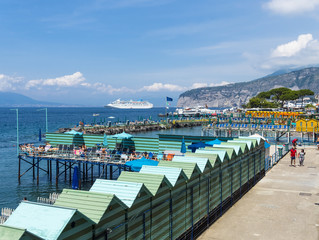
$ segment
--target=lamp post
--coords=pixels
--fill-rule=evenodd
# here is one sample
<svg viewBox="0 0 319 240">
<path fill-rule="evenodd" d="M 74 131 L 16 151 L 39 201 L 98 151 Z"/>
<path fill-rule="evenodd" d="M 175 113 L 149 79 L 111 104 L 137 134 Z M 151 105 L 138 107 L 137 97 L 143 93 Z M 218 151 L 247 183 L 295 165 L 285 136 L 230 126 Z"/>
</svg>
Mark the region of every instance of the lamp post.
<svg viewBox="0 0 319 240">
<path fill-rule="evenodd" d="M 40 111 L 45 110 L 46 116 L 46 134 L 48 131 L 48 125 L 47 112 L 47 108 L 42 108 L 44 109 L 37 109 L 37 111 Z"/>
<path fill-rule="evenodd" d="M 16 111 L 16 116 L 17 130 L 17 156 L 19 156 L 19 131 L 18 116 L 18 109 L 9 109 L 15 111 Z"/>
</svg>

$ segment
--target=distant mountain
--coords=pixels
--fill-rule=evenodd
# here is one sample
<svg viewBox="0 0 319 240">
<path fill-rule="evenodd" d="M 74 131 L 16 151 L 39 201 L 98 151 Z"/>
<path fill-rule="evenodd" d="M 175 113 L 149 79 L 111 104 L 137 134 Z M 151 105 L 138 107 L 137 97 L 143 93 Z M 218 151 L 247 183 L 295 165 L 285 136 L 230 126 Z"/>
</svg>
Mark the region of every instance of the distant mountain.
<svg viewBox="0 0 319 240">
<path fill-rule="evenodd" d="M 53 107 L 54 106 L 59 106 L 63 105 L 59 103 L 46 102 L 42 101 L 38 101 L 28 97 L 21 94 L 14 93 L 10 92 L 0 92 L 0 107 L 32 107 L 49 106 Z"/>
<path fill-rule="evenodd" d="M 185 92 L 180 95 L 178 100 L 177 107 L 190 107 L 203 106 L 207 105 L 209 107 L 240 107 L 242 104 L 247 103 L 250 98 L 256 95 L 260 92 L 280 87 L 286 87 L 294 90 L 305 89 L 309 89 L 313 91 L 317 94 L 319 93 L 319 67 L 311 67 L 282 74 L 278 72 L 256 80 L 231 84 L 215 87 L 209 87 L 193 89 Z"/>
</svg>

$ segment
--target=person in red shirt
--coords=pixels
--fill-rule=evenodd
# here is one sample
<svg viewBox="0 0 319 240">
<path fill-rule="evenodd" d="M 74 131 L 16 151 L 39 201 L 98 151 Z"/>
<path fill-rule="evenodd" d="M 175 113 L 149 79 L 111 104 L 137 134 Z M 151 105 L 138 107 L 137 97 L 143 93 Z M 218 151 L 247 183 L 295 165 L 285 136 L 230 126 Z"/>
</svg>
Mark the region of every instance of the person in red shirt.
<svg viewBox="0 0 319 240">
<path fill-rule="evenodd" d="M 290 150 L 291 160 L 291 165 L 295 166 L 295 161 L 297 153 L 296 147 L 295 146 Z"/>
<path fill-rule="evenodd" d="M 297 143 L 298 139 L 293 139 L 292 144 L 295 148 L 297 145 Z"/>
</svg>

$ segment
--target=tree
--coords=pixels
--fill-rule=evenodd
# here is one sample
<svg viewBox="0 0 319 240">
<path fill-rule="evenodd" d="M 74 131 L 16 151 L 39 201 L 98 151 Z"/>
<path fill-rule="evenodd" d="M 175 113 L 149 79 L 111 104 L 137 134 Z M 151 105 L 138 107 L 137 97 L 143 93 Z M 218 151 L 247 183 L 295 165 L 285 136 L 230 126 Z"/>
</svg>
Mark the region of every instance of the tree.
<svg viewBox="0 0 319 240">
<path fill-rule="evenodd" d="M 304 106 L 304 97 L 310 95 L 314 95 L 314 92 L 308 89 L 302 89 L 298 91 L 296 91 L 298 95 L 299 96 L 297 97 L 302 99 L 302 106 Z"/>
<path fill-rule="evenodd" d="M 281 95 L 279 100 L 281 101 L 281 107 L 282 107 L 285 101 L 294 100 L 298 99 L 299 95 L 298 95 L 297 91 L 291 91 L 293 90 L 289 91 L 288 91 Z"/>
<path fill-rule="evenodd" d="M 272 94 L 268 91 L 269 92 L 260 92 L 256 97 L 260 98 L 269 99 L 270 99 L 271 95 Z"/>
<path fill-rule="evenodd" d="M 273 97 L 272 99 L 276 101 L 277 102 L 281 101 L 280 100 L 280 97 L 285 94 L 287 94 L 292 91 L 291 89 L 282 87 L 280 88 L 278 88 L 270 90 L 269 92 Z"/>
</svg>

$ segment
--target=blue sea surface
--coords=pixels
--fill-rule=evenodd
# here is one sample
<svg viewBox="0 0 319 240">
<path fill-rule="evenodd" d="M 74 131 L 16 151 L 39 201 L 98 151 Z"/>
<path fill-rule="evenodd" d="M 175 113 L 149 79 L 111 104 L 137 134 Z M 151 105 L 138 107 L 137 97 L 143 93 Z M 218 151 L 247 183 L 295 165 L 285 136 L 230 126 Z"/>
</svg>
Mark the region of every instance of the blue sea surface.
<svg viewBox="0 0 319 240">
<path fill-rule="evenodd" d="M 0 208 L 7 207 L 16 208 L 20 201 L 25 197 L 29 200 L 36 201 L 38 197 L 48 197 L 49 193 L 56 192 L 61 192 L 63 188 L 71 188 L 70 182 L 65 182 L 63 177 L 60 178 L 59 185 L 56 187 L 54 176 L 52 182 L 49 181 L 47 174 L 40 172 L 39 186 L 32 176 L 32 171 L 27 172 L 21 179 L 21 183 L 18 182 L 18 159 L 16 150 L 17 142 L 17 124 L 16 111 L 5 108 L 0 108 L 0 131 L 1 135 L 0 140 Z M 87 123 L 115 121 L 125 122 L 128 120 L 133 121 L 146 119 L 159 120 L 158 113 L 165 113 L 165 108 L 157 108 L 141 110 L 124 110 L 99 107 L 101 108 L 48 108 L 48 128 L 49 132 L 55 132 L 60 128 L 77 126 L 81 120 Z M 19 143 L 28 143 L 41 144 L 39 141 L 39 128 L 45 133 L 46 124 L 45 111 L 37 111 L 39 108 L 18 108 L 19 134 Z M 134 134 L 136 136 L 147 136 L 156 137 L 158 133 L 184 134 L 187 135 L 201 135 L 201 127 L 193 127 L 195 128 L 175 129 L 163 131 L 145 132 Z M 21 173 L 27 170 L 30 165 L 22 161 L 22 166 Z M 101 115 L 94 117 L 92 116 L 97 113 Z M 46 141 L 42 139 L 42 144 Z M 111 116 L 115 118 L 108 118 Z"/>
</svg>

